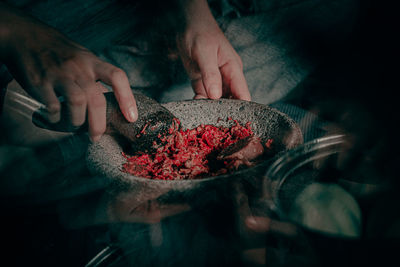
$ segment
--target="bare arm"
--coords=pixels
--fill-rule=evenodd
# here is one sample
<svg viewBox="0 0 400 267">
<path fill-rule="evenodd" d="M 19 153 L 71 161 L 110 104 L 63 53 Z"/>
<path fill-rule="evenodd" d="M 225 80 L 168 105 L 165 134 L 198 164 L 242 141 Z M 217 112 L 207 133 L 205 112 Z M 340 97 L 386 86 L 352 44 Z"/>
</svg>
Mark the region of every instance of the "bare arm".
<svg viewBox="0 0 400 267">
<path fill-rule="evenodd" d="M 184 8 L 186 24 L 186 28 L 183 34 L 179 35 L 177 39 L 178 50 L 186 70 L 192 83 L 195 94 L 195 98 L 204 98 L 217 99 L 221 97 L 229 97 L 246 100 L 250 100 L 251 98 L 243 72 L 243 68 L 241 59 L 224 35 L 214 18 L 209 8 L 206 0 L 180 0 Z"/>
<path fill-rule="evenodd" d="M 60 120 L 61 114 L 67 114 L 72 125 L 81 126 L 87 118 L 89 125 L 89 134 L 94 141 L 99 139 L 106 129 L 106 103 L 102 92 L 106 89 L 97 81 L 101 81 L 112 87 L 118 100 L 121 110 L 127 120 L 133 123 L 137 118 L 137 112 L 136 103 L 126 75 L 122 70 L 101 60 L 90 51 L 69 39 L 56 30 L 12 7 L 0 3 L 0 61 L 6 64 L 12 75 L 23 88 L 29 94 L 47 107 L 49 121 L 54 123 Z M 68 108 L 67 112 L 61 112 L 61 106 L 57 96 L 63 96 L 66 100 Z"/>
</svg>

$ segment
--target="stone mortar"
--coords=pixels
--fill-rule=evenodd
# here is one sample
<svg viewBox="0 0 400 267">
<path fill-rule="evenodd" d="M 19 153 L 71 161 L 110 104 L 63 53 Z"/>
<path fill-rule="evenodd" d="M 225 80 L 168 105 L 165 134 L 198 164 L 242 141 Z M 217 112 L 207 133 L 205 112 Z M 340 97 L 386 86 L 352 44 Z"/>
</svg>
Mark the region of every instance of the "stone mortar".
<svg viewBox="0 0 400 267">
<path fill-rule="evenodd" d="M 296 123 L 287 115 L 265 105 L 252 102 L 230 99 L 223 99 L 219 100 L 191 100 L 174 102 L 170 102 L 162 105 L 174 114 L 181 121 L 183 129 L 193 128 L 201 124 L 212 124 L 218 126 L 230 126 L 226 120 L 229 116 L 243 124 L 249 121 L 254 132 L 264 142 L 269 138 L 274 139 L 274 144 L 276 149 L 275 153 L 281 152 L 295 147 L 303 143 L 303 137 L 300 129 Z M 263 173 L 267 167 L 267 162 L 261 163 L 254 167 L 235 172 L 232 174 L 200 179 L 190 180 L 171 180 L 167 181 L 150 179 L 138 177 L 122 172 L 121 171 L 122 165 L 126 160 L 121 153 L 124 149 L 124 143 L 113 136 L 105 134 L 99 141 L 90 145 L 87 154 L 87 164 L 89 169 L 93 175 L 103 176 L 108 178 L 120 185 L 131 188 L 136 188 L 136 192 L 138 199 L 156 192 L 162 194 L 171 190 L 178 191 L 187 191 L 208 184 L 223 184 L 229 181 L 245 178 L 254 177 L 262 177 Z"/>
</svg>

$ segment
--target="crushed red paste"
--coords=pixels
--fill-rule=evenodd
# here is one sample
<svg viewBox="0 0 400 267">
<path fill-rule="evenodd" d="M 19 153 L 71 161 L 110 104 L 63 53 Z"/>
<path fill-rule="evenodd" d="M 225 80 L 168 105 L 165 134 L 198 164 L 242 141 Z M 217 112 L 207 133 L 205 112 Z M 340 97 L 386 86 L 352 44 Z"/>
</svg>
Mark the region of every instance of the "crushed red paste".
<svg viewBox="0 0 400 267">
<path fill-rule="evenodd" d="M 253 136 L 254 134 L 250 126 L 250 122 L 246 123 L 243 127 L 238 121 L 228 118 L 234 124 L 230 127 L 226 127 L 209 125 L 201 125 L 195 128 L 184 130 L 180 129 L 180 121 L 176 118 L 167 135 L 162 136 L 158 135 L 159 142 L 153 141 L 153 147 L 157 150 L 153 153 L 149 153 L 139 152 L 132 156 L 122 154 L 128 161 L 122 165 L 122 171 L 136 176 L 154 179 L 168 180 L 187 179 L 192 179 L 220 175 L 228 172 L 232 165 L 227 159 L 220 163 L 217 168 L 213 166 L 217 154 L 225 148 L 244 138 Z M 145 135 L 146 125 L 141 133 Z"/>
</svg>

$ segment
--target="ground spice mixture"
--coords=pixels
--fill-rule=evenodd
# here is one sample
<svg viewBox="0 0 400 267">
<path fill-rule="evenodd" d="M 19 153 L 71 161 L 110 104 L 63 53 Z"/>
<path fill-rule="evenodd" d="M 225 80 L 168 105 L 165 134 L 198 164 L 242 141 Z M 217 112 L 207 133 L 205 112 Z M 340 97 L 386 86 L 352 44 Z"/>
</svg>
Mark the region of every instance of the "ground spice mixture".
<svg viewBox="0 0 400 267">
<path fill-rule="evenodd" d="M 154 153 L 139 152 L 131 156 L 123 154 L 127 161 L 122 165 L 122 171 L 136 176 L 154 179 L 168 180 L 187 179 L 195 179 L 223 174 L 228 172 L 233 168 L 237 168 L 239 164 L 233 164 L 234 159 L 217 160 L 218 154 L 224 149 L 242 139 L 255 136 L 248 121 L 243 127 L 236 119 L 228 118 L 232 123 L 232 127 L 227 127 L 208 125 L 201 125 L 192 129 L 182 130 L 180 127 L 180 121 L 176 119 L 165 136 L 158 135 L 159 141 L 154 141 L 152 146 L 156 149 Z M 141 134 L 146 134 L 144 129 Z"/>
</svg>

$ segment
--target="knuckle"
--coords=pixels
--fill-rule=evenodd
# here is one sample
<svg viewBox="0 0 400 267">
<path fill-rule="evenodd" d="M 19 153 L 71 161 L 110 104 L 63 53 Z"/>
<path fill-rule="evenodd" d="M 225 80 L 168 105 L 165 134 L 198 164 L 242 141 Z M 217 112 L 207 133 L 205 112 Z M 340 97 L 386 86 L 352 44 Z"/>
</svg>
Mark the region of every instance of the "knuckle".
<svg viewBox="0 0 400 267">
<path fill-rule="evenodd" d="M 197 38 L 191 47 L 191 54 L 193 58 L 198 58 L 204 55 L 202 54 L 206 51 L 210 52 L 216 50 L 217 46 L 218 45 L 214 42 L 213 38 L 208 39 L 202 38 Z"/>
<path fill-rule="evenodd" d="M 50 115 L 54 115 L 60 113 L 61 109 L 61 106 L 59 102 L 57 101 L 51 101 L 47 103 L 46 106 L 47 111 Z"/>
<path fill-rule="evenodd" d="M 30 86 L 37 89 L 42 87 L 44 83 L 44 79 L 43 75 L 40 75 L 36 73 L 31 73 L 29 76 L 28 74 Z"/>
<path fill-rule="evenodd" d="M 76 56 L 73 56 L 66 58 L 59 64 L 61 69 L 71 71 L 76 71 L 74 70 L 78 69 L 79 63 L 79 58 L 76 57 Z"/>
<path fill-rule="evenodd" d="M 220 76 L 220 75 L 219 71 L 215 70 L 211 71 L 209 71 L 204 73 L 202 76 L 203 80 L 205 83 L 209 83 L 218 81 L 218 79 Z"/>
<path fill-rule="evenodd" d="M 105 98 L 101 95 L 92 95 L 94 96 L 89 96 L 90 101 L 90 105 L 94 108 L 101 108 L 106 106 L 106 102 Z"/>
<path fill-rule="evenodd" d="M 191 50 L 193 51 L 191 51 L 193 55 L 199 54 L 198 53 L 199 49 L 205 46 L 202 45 L 203 42 L 198 39 L 196 39 L 194 43 L 192 45 Z"/>
<path fill-rule="evenodd" d="M 73 91 L 68 94 L 68 98 L 69 102 L 72 106 L 81 106 L 85 104 L 86 102 L 86 97 L 84 93 L 79 91 Z"/>
<path fill-rule="evenodd" d="M 216 41 L 215 40 L 215 36 L 212 34 L 207 32 L 197 36 L 196 37 L 194 40 L 194 46 L 200 47 L 205 46 L 210 46 L 210 47 L 215 45 Z"/>
<path fill-rule="evenodd" d="M 110 72 L 110 77 L 112 81 L 126 78 L 126 74 L 125 73 L 122 69 L 118 68 L 112 68 Z"/>
</svg>

